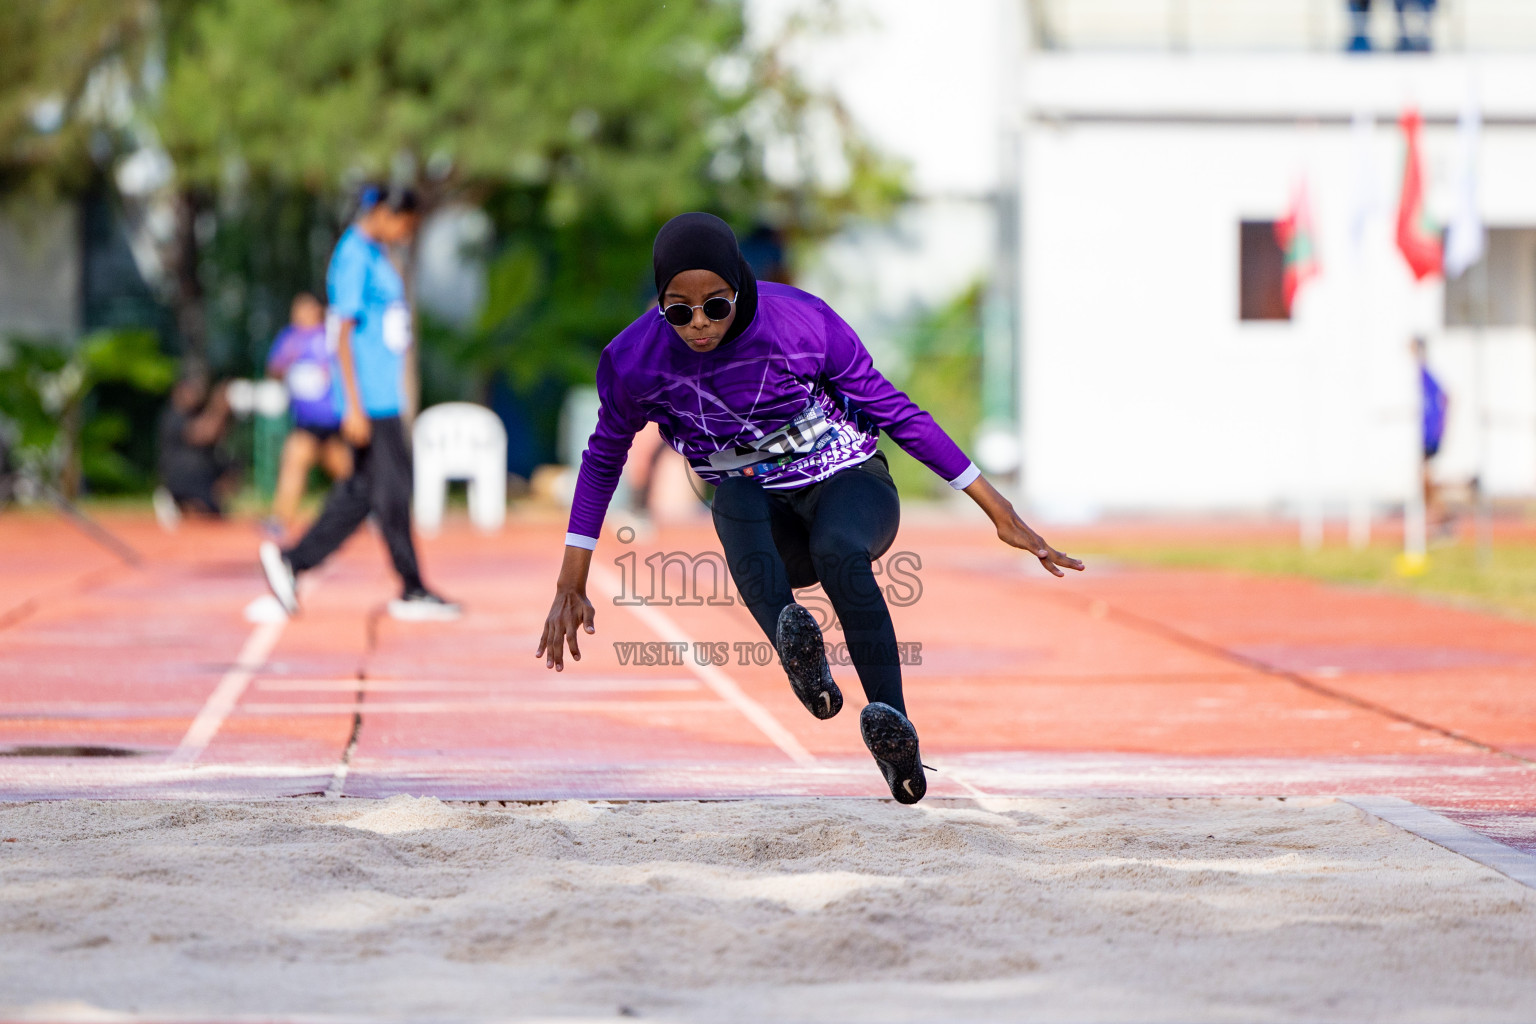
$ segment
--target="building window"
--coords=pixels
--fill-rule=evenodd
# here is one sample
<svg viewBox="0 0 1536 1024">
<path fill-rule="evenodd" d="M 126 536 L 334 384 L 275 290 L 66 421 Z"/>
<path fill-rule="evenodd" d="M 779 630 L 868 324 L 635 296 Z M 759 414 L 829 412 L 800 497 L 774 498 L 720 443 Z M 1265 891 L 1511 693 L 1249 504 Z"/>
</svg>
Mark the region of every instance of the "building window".
<svg viewBox="0 0 1536 1024">
<path fill-rule="evenodd" d="M 1487 232 L 1484 256 L 1480 262 L 1446 283 L 1445 322 L 1447 327 L 1536 327 L 1536 228 L 1490 228 Z"/>
<path fill-rule="evenodd" d="M 1284 298 L 1284 254 L 1277 239 L 1274 221 L 1241 221 L 1240 229 L 1240 319 L 1244 321 L 1279 320 L 1291 320 Z"/>
</svg>

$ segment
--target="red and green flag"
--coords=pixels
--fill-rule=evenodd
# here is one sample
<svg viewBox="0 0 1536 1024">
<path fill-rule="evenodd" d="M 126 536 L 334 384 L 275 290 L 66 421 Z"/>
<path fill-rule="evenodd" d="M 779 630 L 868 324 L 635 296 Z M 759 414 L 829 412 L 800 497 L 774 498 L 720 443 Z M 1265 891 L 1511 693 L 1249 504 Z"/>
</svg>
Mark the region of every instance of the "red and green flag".
<svg viewBox="0 0 1536 1024">
<path fill-rule="evenodd" d="M 1442 272 L 1442 243 L 1439 227 L 1429 218 L 1424 201 L 1424 181 L 1419 143 L 1421 119 L 1417 111 L 1409 107 L 1402 115 L 1401 122 L 1405 143 L 1405 160 L 1396 231 L 1397 244 L 1417 281 Z"/>
<path fill-rule="evenodd" d="M 1316 252 L 1316 236 L 1306 182 L 1304 178 L 1296 187 L 1289 210 L 1284 218 L 1275 223 L 1276 237 L 1284 256 L 1283 294 L 1286 311 L 1290 312 L 1299 291 L 1305 283 L 1321 273 Z"/>
</svg>

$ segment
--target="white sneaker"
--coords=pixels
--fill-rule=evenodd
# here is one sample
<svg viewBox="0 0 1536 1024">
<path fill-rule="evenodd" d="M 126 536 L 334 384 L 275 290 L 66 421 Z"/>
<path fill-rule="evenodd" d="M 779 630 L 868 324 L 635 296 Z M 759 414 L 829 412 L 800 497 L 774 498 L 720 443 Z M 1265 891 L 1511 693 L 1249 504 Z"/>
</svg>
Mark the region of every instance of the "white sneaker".
<svg viewBox="0 0 1536 1024">
<path fill-rule="evenodd" d="M 269 587 L 277 601 L 287 615 L 294 616 L 299 610 L 296 594 L 296 580 L 294 572 L 276 543 L 269 541 L 263 541 L 259 549 L 259 560 Z"/>
<path fill-rule="evenodd" d="M 181 518 L 180 510 L 168 489 L 163 486 L 157 486 L 152 493 L 152 503 L 156 521 L 165 532 L 173 532 L 178 528 Z"/>
<path fill-rule="evenodd" d="M 435 621 L 440 622 L 455 621 L 462 616 L 462 607 L 457 603 L 448 601 L 429 591 L 423 589 L 406 593 L 400 598 L 391 601 L 388 606 L 388 611 L 391 617 L 399 621 Z"/>
<path fill-rule="evenodd" d="M 245 607 L 243 615 L 246 622 L 254 624 L 266 624 L 286 622 L 289 616 L 276 597 L 269 593 L 251 600 Z"/>
</svg>

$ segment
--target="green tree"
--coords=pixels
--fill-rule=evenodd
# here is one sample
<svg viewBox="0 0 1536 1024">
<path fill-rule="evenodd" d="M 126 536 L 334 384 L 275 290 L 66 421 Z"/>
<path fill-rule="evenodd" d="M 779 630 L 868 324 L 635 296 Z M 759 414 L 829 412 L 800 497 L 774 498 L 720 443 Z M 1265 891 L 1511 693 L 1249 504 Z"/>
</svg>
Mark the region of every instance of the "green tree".
<svg viewBox="0 0 1536 1024">
<path fill-rule="evenodd" d="M 237 165 L 251 179 L 290 182 L 322 194 L 364 177 L 388 177 L 415 185 L 430 207 L 452 200 L 484 206 L 492 215 L 500 238 L 484 317 L 466 336 L 426 330 L 477 378 L 503 369 L 525 388 L 544 378 L 572 380 L 590 372 L 597 348 L 636 313 L 650 237 L 666 216 L 695 207 L 717 210 L 743 228 L 768 221 L 794 241 L 825 234 L 850 214 L 884 212 L 900 194 L 899 175 L 858 138 L 836 105 L 804 88 L 782 65 L 775 48 L 747 53 L 740 5 L 704 0 L 641 5 L 590 0 L 223 0 L 189 12 L 157 115 L 160 139 L 186 179 L 214 183 Z M 770 145 L 792 153 L 790 173 L 768 176 L 764 154 Z M 833 168 L 817 167 L 812 139 L 832 139 Z"/>
<path fill-rule="evenodd" d="M 985 287 L 977 283 L 943 306 L 925 312 L 915 318 L 899 341 L 910 362 L 899 383 L 914 401 L 929 412 L 952 437 L 963 440 L 974 437 L 982 419 L 978 398 L 982 383 L 982 310 Z M 903 493 L 933 497 L 941 493 L 942 482 L 929 470 L 885 438 L 881 446 L 890 460 L 893 476 Z"/>
<path fill-rule="evenodd" d="M 749 52 L 739 1 L 677 0 L 647 4 L 573 0 L 28 0 L 0 8 L 0 190 L 33 179 L 67 190 L 93 173 L 108 183 L 126 159 L 160 169 L 165 179 L 154 193 L 128 197 L 143 222 L 170 224 L 155 236 L 185 363 L 249 372 L 294 289 L 317 286 L 351 188 L 367 177 L 415 184 L 430 206 L 455 201 L 485 208 L 496 226 L 486 314 L 466 332 L 424 323 L 426 357 L 450 366 L 460 389 L 502 374 L 526 392 L 590 376 L 596 352 L 644 303 L 649 240 L 665 217 L 690 208 L 712 209 L 743 230 L 769 224 L 792 246 L 827 234 L 849 216 L 884 214 L 901 195 L 900 174 L 860 139 L 836 104 L 804 87 L 778 57 L 788 38 Z"/>
<path fill-rule="evenodd" d="M 187 7 L 157 118 L 161 140 L 186 179 L 214 184 L 236 158 L 251 170 L 327 191 L 349 176 L 407 178 L 435 202 L 452 196 L 477 200 L 503 184 L 544 185 L 546 218 L 555 225 L 572 222 L 588 205 L 602 206 L 623 223 L 653 222 L 659 214 L 725 197 L 750 205 L 778 205 L 803 228 L 825 231 L 836 212 L 878 205 L 894 196 L 894 179 L 830 103 L 810 92 L 785 70 L 774 51 L 745 54 L 740 5 L 712 0 L 676 0 L 661 4 L 617 4 L 602 0 L 223 0 Z M 833 188 L 803 178 L 777 190 L 764 178 L 760 148 L 772 138 L 805 148 L 810 118 L 826 114 L 849 170 Z"/>
<path fill-rule="evenodd" d="M 13 212 L 34 199 L 77 196 L 94 180 L 108 182 L 120 156 L 156 146 L 154 112 L 167 62 L 175 58 L 181 28 L 203 0 L 25 0 L 0 6 L 0 195 Z M 199 286 L 194 226 L 199 207 L 196 199 L 207 194 L 195 180 L 182 178 L 183 186 L 167 198 L 176 215 L 175 230 L 160 246 L 168 273 L 168 294 L 185 350 L 196 367 L 202 365 L 206 334 L 202 292 Z"/>
<path fill-rule="evenodd" d="M 133 77 L 133 69 L 141 64 L 155 10 L 151 0 L 21 0 L 0 5 L 0 196 L 11 199 L 59 196 L 79 189 L 92 171 L 91 142 L 123 126 L 126 110 L 118 90 Z"/>
<path fill-rule="evenodd" d="M 110 487 L 121 488 L 141 483 L 138 472 L 119 450 L 133 429 L 124 414 L 114 409 L 87 416 L 96 390 L 108 384 L 156 396 L 167 390 L 175 376 L 174 362 L 160 352 L 158 340 L 147 331 L 94 331 L 69 351 L 51 343 L 0 341 L 0 429 L 5 429 L 23 470 L 38 480 L 61 491 L 68 499 L 78 495 L 83 476 Z"/>
</svg>

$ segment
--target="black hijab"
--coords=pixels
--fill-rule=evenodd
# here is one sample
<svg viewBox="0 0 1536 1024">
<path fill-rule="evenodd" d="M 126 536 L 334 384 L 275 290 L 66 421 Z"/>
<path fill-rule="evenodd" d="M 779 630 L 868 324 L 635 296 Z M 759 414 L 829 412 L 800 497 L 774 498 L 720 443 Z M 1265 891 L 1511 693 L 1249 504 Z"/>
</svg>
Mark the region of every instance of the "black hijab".
<svg viewBox="0 0 1536 1024">
<path fill-rule="evenodd" d="M 755 316 L 758 298 L 757 283 L 749 265 L 741 255 L 737 239 L 728 224 L 716 216 L 701 211 L 675 216 L 660 229 L 653 247 L 653 262 L 658 300 L 677 273 L 689 270 L 700 269 L 714 272 L 736 291 L 736 317 L 721 344 L 731 341 L 750 326 Z"/>
</svg>

